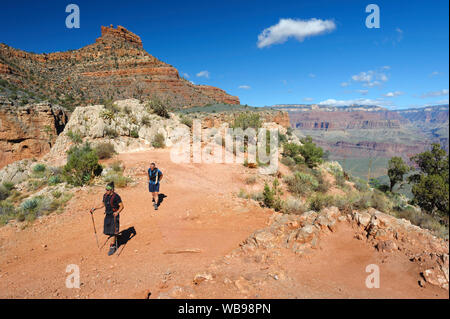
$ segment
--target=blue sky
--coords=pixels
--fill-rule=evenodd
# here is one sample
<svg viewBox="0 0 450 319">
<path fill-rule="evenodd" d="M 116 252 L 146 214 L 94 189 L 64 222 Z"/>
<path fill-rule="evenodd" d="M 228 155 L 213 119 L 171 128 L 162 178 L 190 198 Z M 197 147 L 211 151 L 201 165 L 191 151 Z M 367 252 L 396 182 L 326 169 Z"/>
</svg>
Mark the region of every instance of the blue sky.
<svg viewBox="0 0 450 319">
<path fill-rule="evenodd" d="M 206 1 L 172 1 L 168 0 L 126 1 L 25 1 L 17 0 L 3 3 L 0 13 L 0 41 L 14 47 L 39 53 L 76 49 L 93 42 L 100 34 L 100 25 L 121 25 L 140 36 L 147 51 L 161 60 L 174 66 L 190 80 L 197 84 L 215 85 L 240 98 L 242 104 L 260 106 L 277 104 L 310 103 L 348 104 L 354 102 L 382 105 L 391 108 L 403 108 L 448 103 L 449 74 L 449 12 L 448 1 L 402 1 L 398 0 L 380 1 L 332 0 L 300 1 L 252 1 L 248 0 Z M 66 29 L 66 6 L 71 3 L 77 4 L 80 9 L 80 29 Z M 380 7 L 380 28 L 367 29 L 365 8 L 372 2 Z"/>
</svg>

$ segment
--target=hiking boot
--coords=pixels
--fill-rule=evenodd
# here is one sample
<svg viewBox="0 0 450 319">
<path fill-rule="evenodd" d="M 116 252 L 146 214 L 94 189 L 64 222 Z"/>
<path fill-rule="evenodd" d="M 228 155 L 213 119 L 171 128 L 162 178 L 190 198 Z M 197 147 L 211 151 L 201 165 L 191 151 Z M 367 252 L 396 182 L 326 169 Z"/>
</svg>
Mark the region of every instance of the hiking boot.
<svg viewBox="0 0 450 319">
<path fill-rule="evenodd" d="M 110 245 L 110 248 L 108 252 L 108 256 L 109 256 L 113 255 L 116 251 L 117 249 L 116 245 L 112 245 L 111 247 Z"/>
<path fill-rule="evenodd" d="M 154 204 L 154 209 L 157 210 L 158 210 L 158 206 L 155 202 Z"/>
</svg>

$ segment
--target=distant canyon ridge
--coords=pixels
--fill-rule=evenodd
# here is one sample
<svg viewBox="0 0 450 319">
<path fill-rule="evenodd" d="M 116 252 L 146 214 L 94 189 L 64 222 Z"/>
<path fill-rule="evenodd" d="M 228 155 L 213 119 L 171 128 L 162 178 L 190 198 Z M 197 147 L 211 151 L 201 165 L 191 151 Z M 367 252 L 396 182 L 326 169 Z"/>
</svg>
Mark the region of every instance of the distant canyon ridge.
<svg viewBox="0 0 450 319">
<path fill-rule="evenodd" d="M 384 174 L 388 158 L 395 156 L 401 156 L 408 161 L 411 156 L 429 148 L 431 143 L 439 143 L 448 153 L 449 147 L 449 105 L 440 105 L 400 110 L 391 110 L 378 106 L 353 105 L 340 107 L 323 105 L 285 105 L 273 105 L 274 109 L 283 110 L 289 113 L 291 127 L 296 128 L 296 133 L 299 137 L 310 135 L 315 142 L 330 152 L 331 158 L 340 160 L 341 164 L 347 161 L 349 171 L 354 168 L 360 176 L 366 176 L 369 164 L 374 163 L 373 171 L 377 169 L 377 162 L 380 169 L 377 174 Z"/>
</svg>

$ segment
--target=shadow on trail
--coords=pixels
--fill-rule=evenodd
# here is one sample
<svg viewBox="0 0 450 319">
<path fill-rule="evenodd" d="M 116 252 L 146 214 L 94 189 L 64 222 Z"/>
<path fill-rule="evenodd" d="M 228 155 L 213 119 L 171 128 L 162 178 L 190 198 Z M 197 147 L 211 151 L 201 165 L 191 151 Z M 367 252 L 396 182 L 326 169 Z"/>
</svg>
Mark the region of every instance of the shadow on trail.
<svg viewBox="0 0 450 319">
<path fill-rule="evenodd" d="M 162 193 L 159 193 L 158 196 L 158 201 L 157 206 L 159 207 L 163 201 L 165 197 L 166 198 L 168 196 Z"/>
<path fill-rule="evenodd" d="M 117 256 L 119 256 L 123 251 L 125 247 L 129 240 L 136 236 L 137 233 L 133 225 L 130 227 L 118 233 L 117 238 L 117 249 L 119 249 L 121 245 L 122 246 L 123 246 Z"/>
</svg>

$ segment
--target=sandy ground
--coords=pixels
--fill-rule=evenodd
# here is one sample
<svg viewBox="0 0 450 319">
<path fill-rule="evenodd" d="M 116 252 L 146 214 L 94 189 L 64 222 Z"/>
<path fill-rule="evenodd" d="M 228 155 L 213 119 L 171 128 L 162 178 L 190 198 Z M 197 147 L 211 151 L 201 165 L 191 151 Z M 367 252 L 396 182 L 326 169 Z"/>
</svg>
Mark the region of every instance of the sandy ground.
<svg viewBox="0 0 450 319">
<path fill-rule="evenodd" d="M 117 190 L 126 206 L 121 216 L 121 230 L 134 228 L 136 234 L 112 256 L 107 256 L 108 243 L 101 251 L 97 248 L 89 208 L 101 201 L 103 188 L 90 187 L 78 191 L 68 205 L 64 213 L 41 218 L 23 230 L 11 225 L 0 228 L 0 298 L 142 298 L 149 297 L 215 298 L 448 298 L 448 292 L 428 285 L 422 289 L 418 284 L 418 269 L 402 255 L 384 255 L 353 237 L 351 229 L 340 228 L 338 232 L 325 235 L 319 249 L 309 256 L 299 257 L 287 250 L 268 253 L 263 252 L 247 256 L 230 257 L 230 253 L 255 230 L 266 227 L 272 211 L 238 198 L 234 195 L 244 186 L 245 169 L 242 165 L 218 164 L 176 164 L 171 162 L 168 149 L 124 154 L 118 156 L 127 168 L 138 172 L 137 185 Z M 155 161 L 165 176 L 161 184 L 161 193 L 166 195 L 158 211 L 153 210 L 146 182 L 146 170 L 150 161 Z M 365 285 L 365 266 L 375 262 L 381 266 L 381 288 L 368 290 Z M 67 265 L 77 265 L 80 271 L 81 285 L 79 289 L 66 289 Z M 94 214 L 100 246 L 105 242 L 106 236 L 102 235 L 103 213 L 98 211 Z M 194 275 L 212 270 L 215 278 L 197 285 L 192 283 Z"/>
</svg>

